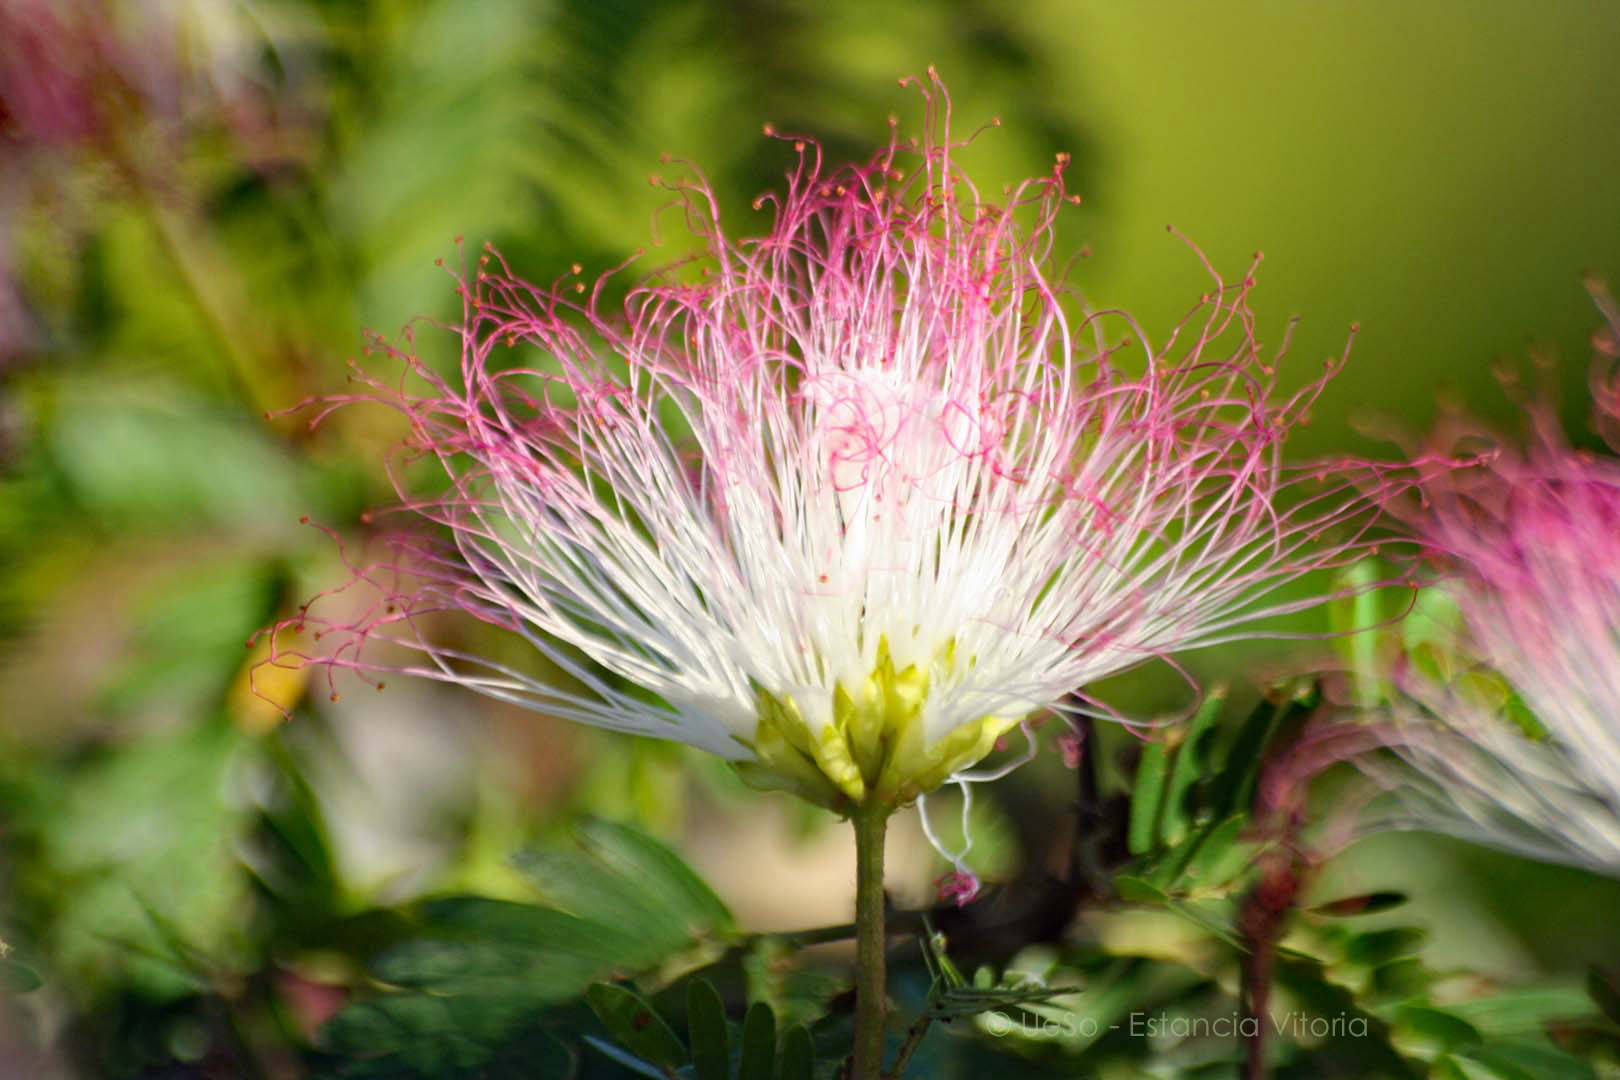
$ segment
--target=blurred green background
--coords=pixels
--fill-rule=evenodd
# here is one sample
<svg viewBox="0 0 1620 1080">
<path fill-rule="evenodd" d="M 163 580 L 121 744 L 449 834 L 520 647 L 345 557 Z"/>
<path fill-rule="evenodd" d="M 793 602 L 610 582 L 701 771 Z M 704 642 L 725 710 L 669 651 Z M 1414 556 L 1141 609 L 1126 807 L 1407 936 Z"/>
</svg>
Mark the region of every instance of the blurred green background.
<svg viewBox="0 0 1620 1080">
<path fill-rule="evenodd" d="M 5 830 L 0 936 L 29 952 L 52 981 L 7 1021 L 4 1052 L 39 1069 L 67 1067 L 30 1049 L 43 1030 L 90 1072 L 120 1070 L 90 1049 L 147 1015 L 125 1009 L 131 985 L 158 1002 L 201 968 L 250 980 L 290 966 L 319 986 L 319 919 L 454 886 L 500 895 L 517 889 L 504 855 L 587 811 L 637 821 L 681 844 L 747 920 L 780 927 L 837 919 L 849 900 L 843 849 L 790 807 L 740 828 L 725 812 L 752 799 L 715 765 L 420 685 L 331 704 L 312 694 L 291 727 L 246 692 L 246 637 L 340 573 L 329 541 L 299 515 L 358 533 L 361 510 L 389 497 L 380 461 L 395 432 L 379 415 L 347 413 L 319 432 L 264 415 L 341 386 L 364 327 L 393 335 L 414 315 L 454 316 L 454 237 L 498 245 L 522 275 L 549 282 L 576 261 L 597 272 L 651 243 L 666 194 L 646 182 L 664 153 L 697 162 L 713 182 L 733 234 L 765 227 L 749 206 L 792 162 L 760 124 L 817 135 L 835 158 L 864 157 L 886 137 L 889 114 L 914 131 L 920 100 L 894 80 L 938 65 L 963 132 L 1000 117 L 963 159 L 987 190 L 1045 169 L 1064 150 L 1084 206 L 1065 216 L 1059 254 L 1087 250 L 1073 281 L 1094 303 L 1124 306 L 1159 340 L 1207 285 L 1195 256 L 1164 230 L 1172 223 L 1233 277 L 1265 251 L 1255 303 L 1266 341 L 1303 315 L 1292 364 L 1301 382 L 1361 323 L 1352 361 L 1293 445 L 1298 453 L 1399 452 L 1366 426 L 1422 432 L 1444 396 L 1496 421 L 1512 415 L 1491 368 L 1542 348 L 1559 357 L 1566 419 L 1579 435 L 1593 312 L 1580 284 L 1586 270 L 1620 281 L 1620 5 L 1591 2 L 1064 3 L 638 0 L 330 0 L 311 2 L 0 0 L 0 808 Z M 1440 945 L 1504 973 L 1578 968 L 1616 896 L 1580 876 L 1391 837 L 1342 872 L 1439 899 Z M 734 869 L 742 849 L 805 881 L 795 908 Z M 939 868 L 912 837 L 895 886 L 922 889 Z M 671 256 L 684 247 L 673 214 L 656 231 Z M 1037 770 L 1020 782 L 1037 792 L 1063 782 Z"/>
</svg>

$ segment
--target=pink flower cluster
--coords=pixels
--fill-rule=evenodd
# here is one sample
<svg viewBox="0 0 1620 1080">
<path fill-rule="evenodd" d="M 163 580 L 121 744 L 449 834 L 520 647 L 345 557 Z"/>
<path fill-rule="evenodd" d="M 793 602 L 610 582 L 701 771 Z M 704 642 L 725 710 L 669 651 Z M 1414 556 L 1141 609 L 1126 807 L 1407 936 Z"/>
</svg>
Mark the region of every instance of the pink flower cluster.
<svg viewBox="0 0 1620 1080">
<path fill-rule="evenodd" d="M 1405 802 L 1416 810 L 1413 824 L 1438 827 L 1526 854 L 1620 873 L 1620 524 L 1620 459 L 1578 451 L 1566 443 L 1550 407 L 1538 403 L 1529 412 L 1535 429 L 1528 449 L 1500 446 L 1484 467 L 1453 473 L 1426 485 L 1427 505 L 1414 522 L 1444 573 L 1466 629 L 1446 672 L 1408 670 L 1399 682 L 1423 715 L 1405 718 L 1402 752 L 1440 787 L 1408 782 Z M 1615 436 L 1620 402 L 1612 367 L 1620 332 L 1620 314 L 1606 291 L 1593 290 L 1609 327 L 1597 336 L 1598 360 L 1592 381 L 1599 430 Z"/>
</svg>

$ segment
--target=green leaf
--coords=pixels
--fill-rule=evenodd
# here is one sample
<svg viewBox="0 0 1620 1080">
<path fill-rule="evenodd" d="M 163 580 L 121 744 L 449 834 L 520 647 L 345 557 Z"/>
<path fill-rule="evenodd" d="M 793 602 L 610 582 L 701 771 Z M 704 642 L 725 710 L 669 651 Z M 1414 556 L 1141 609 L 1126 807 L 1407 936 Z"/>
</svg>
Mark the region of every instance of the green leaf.
<svg viewBox="0 0 1620 1080">
<path fill-rule="evenodd" d="M 1169 750 L 1163 741 L 1154 741 L 1144 746 L 1136 774 L 1130 808 L 1128 839 L 1128 849 L 1132 855 L 1143 855 L 1152 850 L 1157 832 L 1157 824 L 1167 778 Z"/>
<path fill-rule="evenodd" d="M 65 382 L 50 425 L 43 433 L 45 447 L 77 502 L 100 519 L 123 528 L 173 528 L 175 522 L 204 520 L 255 528 L 272 535 L 291 528 L 306 498 L 300 494 L 298 478 L 260 426 L 243 422 L 241 415 L 223 411 L 180 386 L 156 380 L 144 383 L 103 379 L 92 383 Z"/>
<path fill-rule="evenodd" d="M 1396 927 L 1358 935 L 1350 939 L 1345 948 L 1345 960 L 1352 964 L 1368 967 L 1377 967 L 1416 952 L 1427 938 L 1427 933 L 1422 929 L 1410 927 Z"/>
<path fill-rule="evenodd" d="M 810 1031 L 801 1024 L 794 1024 L 784 1033 L 779 1052 L 776 1080 L 811 1080 L 815 1063 L 814 1043 Z"/>
<path fill-rule="evenodd" d="M 0 993 L 18 994 L 32 992 L 44 984 L 39 974 L 31 967 L 8 957 L 0 957 Z"/>
<path fill-rule="evenodd" d="M 1264 750 L 1288 709 L 1288 703 L 1262 700 L 1245 720 L 1222 759 L 1222 768 L 1212 786 L 1210 805 L 1215 814 L 1222 817 L 1248 811 L 1254 784 L 1264 756 Z"/>
<path fill-rule="evenodd" d="M 1409 1005 L 1398 1012 L 1391 1031 L 1391 1044 L 1400 1052 L 1408 1056 L 1431 1061 L 1451 1051 L 1476 1046 L 1481 1042 L 1481 1035 L 1472 1025 L 1448 1013 L 1435 1009 Z"/>
<path fill-rule="evenodd" d="M 1150 882 L 1138 876 L 1121 874 L 1115 877 L 1114 886 L 1116 893 L 1123 902 L 1142 904 L 1163 904 L 1169 900 L 1168 894 Z"/>
<path fill-rule="evenodd" d="M 646 892 L 682 916 L 689 930 L 728 934 L 734 930 L 732 915 L 722 900 L 674 851 L 650 836 L 625 826 L 594 818 L 579 827 L 581 843 L 595 856 L 630 879 L 641 882 Z"/>
<path fill-rule="evenodd" d="M 1081 992 L 1078 986 L 1034 986 L 1020 982 L 983 989 L 964 986 L 938 990 L 932 995 L 928 1012 L 932 1017 L 949 1022 L 989 1011 L 1011 1012 L 1019 1009 L 1060 1018 L 1069 1010 L 1047 1004 L 1056 998 L 1069 996 Z"/>
<path fill-rule="evenodd" d="M 495 992 L 503 983 L 509 995 L 529 1001 L 559 1001 L 579 995 L 590 984 L 618 970 L 637 970 L 657 965 L 667 954 L 661 943 L 644 941 L 628 928 L 609 927 L 555 910 L 526 904 L 476 897 L 450 897 L 422 904 L 423 935 L 387 950 L 373 964 L 374 973 L 384 982 L 446 994 Z"/>
<path fill-rule="evenodd" d="M 1387 1001 L 1403 1001 L 1418 998 L 1430 985 L 1434 978 L 1418 956 L 1406 956 L 1380 965 L 1373 971 L 1369 989 L 1380 999 Z"/>
<path fill-rule="evenodd" d="M 1240 841 L 1248 820 L 1246 816 L 1234 816 L 1211 826 L 1204 834 L 1188 862 L 1185 876 L 1195 887 L 1209 889 L 1228 884 L 1252 863 L 1256 844 Z"/>
<path fill-rule="evenodd" d="M 1429 1080 L 1481 1080 L 1474 1076 L 1454 1059 L 1450 1057 L 1443 1057 L 1433 1062 L 1429 1071 Z"/>
<path fill-rule="evenodd" d="M 1586 984 L 1587 991 L 1593 1002 L 1606 1017 L 1615 1023 L 1620 1024 L 1620 973 L 1610 970 L 1605 970 L 1594 965 L 1588 969 Z"/>
<path fill-rule="evenodd" d="M 320 1040 L 324 1050 L 359 1059 L 392 1057 L 426 1075 L 439 1075 L 487 1063 L 500 1040 L 506 1036 L 523 1012 L 523 1005 L 502 995 L 441 997 L 419 994 L 402 994 L 360 1002 L 343 1010 L 323 1027 Z"/>
<path fill-rule="evenodd" d="M 724 1006 L 719 994 L 711 982 L 700 977 L 690 980 L 688 988 L 688 1025 L 691 1056 L 697 1080 L 729 1080 L 730 1047 Z"/>
<path fill-rule="evenodd" d="M 826 1002 L 848 989 L 847 982 L 828 973 L 794 962 L 798 951 L 785 940 L 769 935 L 761 935 L 744 951 L 741 962 L 749 999 L 767 1003 L 772 1010 L 779 1030 L 795 1022 L 811 1023 L 826 1014 Z"/>
<path fill-rule="evenodd" d="M 1516 1040 L 1491 1042 L 1462 1054 L 1452 1055 L 1459 1061 L 1478 1066 L 1486 1070 L 1482 1075 L 1510 1080 L 1593 1080 L 1596 1074 L 1591 1064 L 1543 1042 Z"/>
<path fill-rule="evenodd" d="M 1378 913 L 1392 909 L 1407 902 L 1407 894 L 1397 891 L 1377 891 L 1347 897 L 1317 905 L 1308 909 L 1310 914 L 1338 917 L 1351 917 Z"/>
<path fill-rule="evenodd" d="M 513 857 L 513 865 L 531 881 L 545 900 L 573 914 L 610 927 L 635 927 L 640 938 L 661 952 L 674 952 L 686 944 L 690 936 L 687 921 L 646 883 L 605 866 L 600 860 L 583 854 L 563 851 L 527 851 Z"/>
<path fill-rule="evenodd" d="M 750 1006 L 744 1020 L 738 1080 L 772 1080 L 775 1066 L 776 1032 L 774 1012 L 768 1004 L 761 1001 Z"/>
<path fill-rule="evenodd" d="M 1167 847 L 1174 847 L 1183 841 L 1192 827 L 1192 819 L 1187 803 L 1193 787 L 1205 774 L 1208 768 L 1209 744 L 1215 723 L 1222 711 L 1227 691 L 1223 685 L 1210 691 L 1192 718 L 1176 753 L 1165 797 L 1159 834 Z"/>
<path fill-rule="evenodd" d="M 595 983 L 586 993 L 587 1001 L 601 1022 L 621 1045 L 639 1057 L 658 1066 L 674 1068 L 687 1062 L 686 1050 L 672 1029 L 640 995 L 625 987 L 609 983 Z"/>
<path fill-rule="evenodd" d="M 142 573 L 134 579 L 138 590 L 127 610 L 131 645 L 121 662 L 107 664 L 97 696 L 98 706 L 116 713 L 132 712 L 160 701 L 170 709 L 204 713 L 215 708 L 221 694 L 243 661 L 242 639 L 275 614 L 275 575 L 260 558 L 205 558 L 196 556 L 171 566 Z"/>
<path fill-rule="evenodd" d="M 426 941 L 411 941 L 390 949 L 372 967 L 379 980 L 401 987 L 424 990 L 440 995 L 506 995 L 515 1000 L 542 1003 L 562 1002 L 577 996 L 589 984 L 612 973 L 618 966 L 599 957 L 575 952 L 546 953 L 493 942 Z"/>
<path fill-rule="evenodd" d="M 300 757 L 291 750 L 282 732 L 278 730 L 258 742 L 274 769 L 275 797 L 262 800 L 254 835 L 255 856 L 250 865 L 262 892 L 273 898 L 280 915 L 296 918 L 320 917 L 315 913 L 332 911 L 345 903 L 324 808 Z M 353 947 L 354 939 L 345 934 L 344 948 Z"/>
<path fill-rule="evenodd" d="M 1448 1004 L 1447 1011 L 1471 1023 L 1486 1035 L 1494 1037 L 1540 1034 L 1548 1025 L 1591 1020 L 1593 1016 L 1593 1002 L 1578 986 L 1551 986 L 1507 991 Z"/>
<path fill-rule="evenodd" d="M 228 788 L 232 769 L 252 747 L 234 728 L 212 724 L 185 731 L 134 739 L 62 772 L 42 770 L 29 781 L 36 788 L 9 808 L 13 830 L 27 837 L 60 886 L 51 957 L 51 972 L 67 984 L 88 990 L 119 983 L 128 990 L 163 998 L 193 992 L 206 978 L 205 968 L 245 962 L 241 919 L 248 885 L 235 848 L 242 815 L 218 794 Z"/>
</svg>

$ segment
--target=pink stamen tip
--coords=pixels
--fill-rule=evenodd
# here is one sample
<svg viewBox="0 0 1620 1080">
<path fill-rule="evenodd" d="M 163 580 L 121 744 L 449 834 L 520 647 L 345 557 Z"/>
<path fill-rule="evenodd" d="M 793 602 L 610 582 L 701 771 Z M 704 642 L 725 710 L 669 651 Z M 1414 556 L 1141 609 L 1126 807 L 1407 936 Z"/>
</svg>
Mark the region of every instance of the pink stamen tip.
<svg viewBox="0 0 1620 1080">
<path fill-rule="evenodd" d="M 964 907 L 978 897 L 981 887 L 981 881 L 972 872 L 963 870 L 953 870 L 936 881 L 937 895 L 942 902 L 954 903 L 958 908 Z"/>
<path fill-rule="evenodd" d="M 1083 740 L 1077 735 L 1073 733 L 1065 733 L 1058 737 L 1057 743 L 1064 766 L 1069 769 L 1077 769 L 1081 763 L 1083 748 Z"/>
</svg>

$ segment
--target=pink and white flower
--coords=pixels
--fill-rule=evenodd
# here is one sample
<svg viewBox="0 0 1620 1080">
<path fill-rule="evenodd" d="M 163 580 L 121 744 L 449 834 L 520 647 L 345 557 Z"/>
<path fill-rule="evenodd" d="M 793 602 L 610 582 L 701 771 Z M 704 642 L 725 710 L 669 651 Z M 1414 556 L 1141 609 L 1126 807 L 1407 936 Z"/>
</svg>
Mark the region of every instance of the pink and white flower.
<svg viewBox="0 0 1620 1080">
<path fill-rule="evenodd" d="M 1419 528 L 1443 569 L 1466 630 L 1461 641 L 1431 658 L 1428 671 L 1412 670 L 1399 680 L 1408 701 L 1398 749 L 1418 770 L 1400 783 L 1408 825 L 1436 828 L 1531 856 L 1620 874 L 1620 460 L 1573 450 L 1565 441 L 1549 407 L 1532 408 L 1535 430 L 1529 450 L 1499 449 L 1486 467 L 1458 472 L 1430 485 Z M 1620 315 L 1605 292 L 1594 291 L 1610 329 L 1599 337 L 1599 363 L 1593 381 L 1600 428 L 1620 419 L 1605 341 L 1620 340 Z"/>
<path fill-rule="evenodd" d="M 1265 358 L 1247 302 L 1254 279 L 1220 280 L 1165 341 L 1154 344 L 1124 313 L 1090 310 L 1056 275 L 1051 256 L 1067 158 L 994 205 L 957 168 L 944 88 L 927 84 L 927 136 L 891 142 L 866 164 L 829 170 L 812 140 L 774 134 L 793 150 L 786 190 L 758 200 L 774 217 L 764 236 L 732 240 L 700 175 L 671 184 L 707 255 L 650 275 L 610 312 L 612 278 L 542 287 L 519 280 L 493 252 L 461 275 L 460 371 L 445 379 L 415 348 L 380 346 L 406 370 L 403 380 L 358 373 L 364 392 L 326 401 L 316 417 L 352 400 L 384 401 L 409 420 L 408 455 L 436 462 L 449 489 L 423 498 L 399 475 L 403 514 L 424 526 L 390 533 L 387 555 L 355 566 L 355 581 L 323 597 L 277 629 L 273 663 L 428 676 L 590 725 L 693 744 L 832 808 L 907 802 L 950 780 L 968 780 L 999 738 L 1036 714 L 1096 708 L 1076 694 L 1099 679 L 1154 658 L 1262 633 L 1264 620 L 1308 609 L 1325 597 L 1280 590 L 1311 572 L 1356 560 L 1373 547 L 1378 498 L 1395 476 L 1364 462 L 1287 466 L 1281 450 L 1343 358 L 1295 393 L 1278 392 L 1275 357 Z M 442 614 L 466 614 L 519 635 L 553 666 L 550 672 L 509 665 L 445 644 Z M 324 648 L 301 652 L 290 632 L 307 627 L 323 634 Z"/>
</svg>

